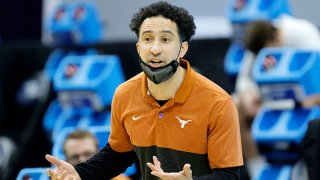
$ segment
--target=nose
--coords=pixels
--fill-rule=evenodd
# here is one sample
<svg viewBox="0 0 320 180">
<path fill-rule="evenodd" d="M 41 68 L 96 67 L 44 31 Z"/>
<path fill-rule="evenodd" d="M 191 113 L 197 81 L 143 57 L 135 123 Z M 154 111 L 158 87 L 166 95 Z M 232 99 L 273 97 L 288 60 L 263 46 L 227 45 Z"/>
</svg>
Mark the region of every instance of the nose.
<svg viewBox="0 0 320 180">
<path fill-rule="evenodd" d="M 157 55 L 161 53 L 161 46 L 159 42 L 155 41 L 152 45 L 151 49 L 151 53 L 154 55 Z"/>
</svg>

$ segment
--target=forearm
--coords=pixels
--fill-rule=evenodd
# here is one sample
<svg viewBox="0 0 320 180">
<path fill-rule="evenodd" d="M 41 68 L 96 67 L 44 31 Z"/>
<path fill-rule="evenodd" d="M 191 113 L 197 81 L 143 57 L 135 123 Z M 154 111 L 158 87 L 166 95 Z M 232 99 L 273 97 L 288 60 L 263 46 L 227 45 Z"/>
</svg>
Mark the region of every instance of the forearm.
<svg viewBox="0 0 320 180">
<path fill-rule="evenodd" d="M 111 178 L 116 176 L 125 171 L 127 167 L 129 167 L 135 160 L 136 159 L 136 155 L 134 151 L 127 152 L 123 153 L 115 152 L 117 151 L 112 150 L 109 144 L 107 144 L 102 150 L 90 159 L 84 163 L 75 166 L 75 168 L 82 180 L 92 179 L 99 180 L 111 179 Z"/>
<path fill-rule="evenodd" d="M 204 176 L 198 177 L 194 177 L 193 180 L 239 180 L 240 178 L 240 167 L 233 167 L 229 168 L 214 169 L 212 170 L 213 172 L 214 173 L 210 174 Z"/>
</svg>

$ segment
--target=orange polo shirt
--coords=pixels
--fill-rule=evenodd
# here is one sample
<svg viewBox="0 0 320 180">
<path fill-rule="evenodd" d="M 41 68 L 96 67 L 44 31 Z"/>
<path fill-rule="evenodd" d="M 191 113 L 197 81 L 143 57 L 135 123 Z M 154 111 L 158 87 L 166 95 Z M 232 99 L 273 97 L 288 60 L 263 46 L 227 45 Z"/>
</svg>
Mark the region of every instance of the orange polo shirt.
<svg viewBox="0 0 320 180">
<path fill-rule="evenodd" d="M 216 168 L 223 168 L 241 166 L 243 163 L 238 113 L 232 98 L 220 87 L 208 79 L 192 70 L 188 62 L 182 59 L 179 64 L 186 69 L 186 75 L 182 84 L 174 97 L 167 102 L 161 107 L 153 97 L 148 93 L 147 86 L 147 78 L 142 72 L 118 87 L 114 96 L 112 107 L 111 133 L 109 138 L 109 142 L 113 150 L 120 152 L 126 152 L 134 150 L 139 158 L 142 172 L 142 176 L 146 179 L 152 179 L 149 168 L 145 164 L 152 161 L 152 155 L 157 156 L 165 172 L 177 172 L 181 171 L 185 163 L 191 164 L 193 175 L 199 176 L 210 173 L 211 169 Z"/>
</svg>

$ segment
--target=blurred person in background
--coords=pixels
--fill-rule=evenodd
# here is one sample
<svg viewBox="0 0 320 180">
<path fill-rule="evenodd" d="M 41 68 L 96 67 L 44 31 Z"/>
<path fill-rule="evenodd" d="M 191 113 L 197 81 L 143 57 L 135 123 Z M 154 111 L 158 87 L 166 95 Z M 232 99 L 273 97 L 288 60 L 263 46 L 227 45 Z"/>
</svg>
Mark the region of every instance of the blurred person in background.
<svg viewBox="0 0 320 180">
<path fill-rule="evenodd" d="M 312 95 L 307 97 L 303 100 L 301 104 L 302 104 L 303 107 L 309 108 L 314 106 L 318 106 L 316 105 L 320 106 L 320 94 L 314 94 Z"/>
<path fill-rule="evenodd" d="M 287 47 L 313 49 L 320 49 L 320 34 L 318 28 L 310 22 L 306 20 L 293 17 L 286 15 L 281 15 L 279 18 L 273 21 L 261 20 L 251 22 L 246 27 L 244 41 L 245 46 L 248 52 L 241 65 L 239 73 L 236 82 L 236 90 L 234 98 L 235 98 L 239 112 L 240 123 L 244 157 L 246 163 L 246 167 L 250 176 L 254 177 L 261 167 L 266 164 L 266 160 L 260 154 L 257 145 L 253 139 L 251 133 L 251 128 L 252 122 L 262 103 L 259 88 L 252 76 L 253 65 L 256 57 L 262 48 L 269 47 Z"/>
<path fill-rule="evenodd" d="M 14 156 L 17 154 L 18 150 L 18 146 L 13 140 L 6 136 L 1 136 L 0 134 L 0 179 L 5 179 L 9 178 L 10 173 L 8 173 L 12 171 L 12 168 L 9 168 L 15 165 L 11 162 L 12 160 L 12 156 Z"/>
<path fill-rule="evenodd" d="M 88 131 L 84 130 L 75 130 L 75 131 L 69 134 L 66 138 L 63 145 L 63 151 L 65 155 L 67 163 L 68 162 L 74 166 L 80 163 L 82 163 L 88 160 L 89 159 L 99 151 L 99 144 L 98 140 L 95 135 L 94 135 Z M 111 179 L 113 180 L 130 180 L 130 178 L 122 174 L 118 176 Z"/>
</svg>

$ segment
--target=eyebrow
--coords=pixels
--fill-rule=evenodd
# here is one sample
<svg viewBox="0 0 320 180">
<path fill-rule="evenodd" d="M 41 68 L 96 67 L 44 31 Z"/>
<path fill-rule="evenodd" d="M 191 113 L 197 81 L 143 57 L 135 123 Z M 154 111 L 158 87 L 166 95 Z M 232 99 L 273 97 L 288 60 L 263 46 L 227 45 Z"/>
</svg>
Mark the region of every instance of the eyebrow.
<svg viewBox="0 0 320 180">
<path fill-rule="evenodd" d="M 173 36 L 175 35 L 170 31 L 168 30 L 163 30 L 160 32 L 170 34 Z M 140 35 L 143 35 L 147 33 L 151 33 L 154 31 L 148 30 L 145 31 L 141 33 L 143 34 Z"/>
</svg>

